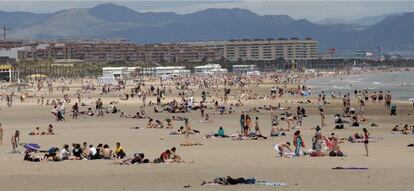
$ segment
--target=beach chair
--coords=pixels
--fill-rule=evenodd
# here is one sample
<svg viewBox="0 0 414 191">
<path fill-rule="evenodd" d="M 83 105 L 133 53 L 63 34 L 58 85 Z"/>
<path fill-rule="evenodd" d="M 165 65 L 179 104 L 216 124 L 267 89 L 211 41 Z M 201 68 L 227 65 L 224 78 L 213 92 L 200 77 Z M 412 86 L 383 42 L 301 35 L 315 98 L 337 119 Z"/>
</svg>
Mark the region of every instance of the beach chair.
<svg viewBox="0 0 414 191">
<path fill-rule="evenodd" d="M 397 115 L 397 106 L 395 105 L 391 105 L 390 110 L 390 115 Z"/>
</svg>

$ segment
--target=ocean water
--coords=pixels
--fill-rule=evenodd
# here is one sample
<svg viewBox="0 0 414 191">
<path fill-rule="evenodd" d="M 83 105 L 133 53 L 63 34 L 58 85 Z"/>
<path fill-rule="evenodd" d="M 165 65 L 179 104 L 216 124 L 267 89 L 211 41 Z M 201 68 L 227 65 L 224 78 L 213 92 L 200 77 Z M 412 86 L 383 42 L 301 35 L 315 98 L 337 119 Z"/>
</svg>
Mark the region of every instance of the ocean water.
<svg viewBox="0 0 414 191">
<path fill-rule="evenodd" d="M 354 90 L 363 90 L 367 89 L 369 92 L 376 91 L 382 91 L 384 92 L 389 91 L 392 93 L 393 99 L 402 100 L 407 100 L 414 97 L 414 72 L 389 72 L 387 73 L 376 73 L 356 75 L 346 76 L 331 77 L 316 79 L 311 80 L 307 81 L 307 86 L 311 88 L 313 95 L 318 94 L 323 90 L 328 97 L 333 91 L 337 97 L 340 92 L 343 97 L 344 94 L 349 93 L 354 94 Z"/>
</svg>

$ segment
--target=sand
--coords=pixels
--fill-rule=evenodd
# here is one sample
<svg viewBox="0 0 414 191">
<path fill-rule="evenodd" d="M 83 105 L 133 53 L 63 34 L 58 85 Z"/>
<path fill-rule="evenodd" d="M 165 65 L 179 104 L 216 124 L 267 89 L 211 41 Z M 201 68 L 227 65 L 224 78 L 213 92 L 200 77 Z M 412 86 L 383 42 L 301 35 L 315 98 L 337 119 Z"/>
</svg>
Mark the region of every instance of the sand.
<svg viewBox="0 0 414 191">
<path fill-rule="evenodd" d="M 215 123 L 199 123 L 200 117 L 199 111 L 188 113 L 181 115 L 190 118 L 193 128 L 201 131 L 201 135 L 191 135 L 191 141 L 203 143 L 203 146 L 183 147 L 178 146 L 184 141 L 184 136 L 171 136 L 167 134 L 172 130 L 162 129 L 130 129 L 135 126 L 145 127 L 147 120 L 127 119 L 119 118 L 119 114 L 107 114 L 102 118 L 94 116 L 73 120 L 66 116 L 66 122 L 56 122 L 50 112 L 53 107 L 36 105 L 37 97 L 27 99 L 25 104 L 16 99 L 13 107 L 7 109 L 5 102 L 1 102 L 0 120 L 4 129 L 4 143 L 0 147 L 0 184 L 3 190 L 76 190 L 185 190 L 184 185 L 192 185 L 188 190 L 274 190 L 275 188 L 260 185 L 215 186 L 199 186 L 203 180 L 209 181 L 219 176 L 246 177 L 254 177 L 259 180 L 268 180 L 287 183 L 288 186 L 276 188 L 279 190 L 413 190 L 412 177 L 414 169 L 414 149 L 406 146 L 414 141 L 414 135 L 389 135 L 391 128 L 396 124 L 414 123 L 414 109 L 410 103 L 398 102 L 398 116 L 390 116 L 382 104 L 367 103 L 366 116 L 370 121 L 361 125 L 367 127 L 373 137 L 384 137 L 384 140 L 369 144 L 370 156 L 366 158 L 363 144 L 351 143 L 344 143 L 339 146 L 348 157 L 301 157 L 292 159 L 276 157 L 272 145 L 284 141 L 292 141 L 292 132 L 284 137 L 278 137 L 262 140 L 234 141 L 230 139 L 205 139 L 201 137 L 210 131 L 216 132 L 219 126 L 223 126 L 227 134 L 232 134 L 239 130 L 239 117 L 242 110 L 255 106 L 274 105 L 287 99 L 291 100 L 304 99 L 287 97 L 277 100 L 258 100 L 246 101 L 243 107 L 235 108 L 236 113 L 229 115 L 210 115 Z M 129 155 L 136 152 L 143 152 L 149 160 L 158 157 L 161 152 L 174 146 L 178 147 L 178 152 L 184 160 L 196 162 L 189 164 L 148 164 L 124 166 L 116 165 L 107 160 L 48 162 L 32 163 L 23 161 L 23 154 L 8 154 L 11 148 L 10 141 L 13 132 L 17 129 L 21 131 L 21 143 L 39 143 L 43 150 L 53 146 L 61 148 L 63 144 L 80 143 L 85 141 L 89 144 L 107 143 L 113 148 L 116 142 L 121 142 Z M 356 128 L 348 127 L 342 130 L 333 130 L 333 115 L 341 111 L 341 101 L 328 98 L 329 104 L 325 106 L 328 127 L 322 130 L 326 137 L 333 132 L 341 137 L 346 137 L 356 132 L 362 133 L 362 127 Z M 319 123 L 320 119 L 316 104 L 306 104 L 305 107 L 309 116 L 305 118 L 301 129 L 307 150 L 311 144 L 311 138 L 315 131 L 311 129 Z M 138 111 L 142 103 L 140 99 L 134 97 L 126 102 L 110 96 L 99 96 L 96 91 L 90 98 L 84 101 L 94 107 L 91 103 L 99 97 L 103 98 L 104 105 L 108 105 L 110 100 L 119 101 L 118 108 L 127 113 L 132 114 Z M 268 134 L 270 130 L 270 112 L 262 110 L 250 115 L 254 117 L 259 116 L 262 133 Z M 46 131 L 48 124 L 54 124 L 56 136 L 27 136 L 37 126 Z M 152 107 L 146 107 L 147 114 L 153 118 L 162 120 L 176 114 L 164 113 L 153 114 Z M 336 166 L 351 167 L 368 167 L 367 171 L 343 170 L 331 170 Z M 270 84 L 254 88 L 254 91 L 265 93 L 269 92 Z M 47 97 L 63 98 L 56 90 L 53 95 Z M 184 122 L 172 122 L 175 128 L 181 126 Z M 282 104 L 283 107 L 296 107 L 298 104 Z M 200 100 L 201 90 L 196 90 L 196 99 Z M 30 93 L 33 94 L 45 94 L 46 90 Z M 379 127 L 369 127 L 372 122 L 378 123 Z M 69 93 L 71 98 L 74 98 L 74 87 Z M 155 101 L 155 96 L 147 99 Z M 286 123 L 282 122 L 282 126 L 286 127 Z M 70 104 L 66 108 L 69 112 Z M 211 113 L 210 109 L 205 113 Z"/>
</svg>

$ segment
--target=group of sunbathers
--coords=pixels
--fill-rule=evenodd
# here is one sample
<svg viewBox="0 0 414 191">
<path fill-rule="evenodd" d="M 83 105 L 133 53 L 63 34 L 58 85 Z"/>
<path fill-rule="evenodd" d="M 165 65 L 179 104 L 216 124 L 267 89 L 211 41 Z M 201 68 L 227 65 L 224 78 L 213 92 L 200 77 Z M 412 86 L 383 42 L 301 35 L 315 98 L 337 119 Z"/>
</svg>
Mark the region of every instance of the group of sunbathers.
<svg viewBox="0 0 414 191">
<path fill-rule="evenodd" d="M 54 128 L 53 130 L 53 125 L 51 124 L 49 124 L 48 129 L 47 131 L 40 131 L 40 127 L 36 127 L 34 131 L 32 131 L 27 135 L 55 135 Z"/>
<path fill-rule="evenodd" d="M 118 141 L 113 151 L 107 144 L 98 144 L 97 148 L 93 144 L 88 145 L 86 141 L 82 145 L 78 143 L 73 143 L 71 148 L 65 143 L 60 150 L 58 147 L 52 147 L 45 151 L 35 150 L 31 149 L 27 149 L 25 152 L 24 160 L 33 162 L 48 161 L 53 161 L 76 160 L 85 160 L 108 159 L 122 159 L 126 157 L 126 153 L 124 149 Z M 35 153 L 39 153 L 37 152 L 46 153 L 42 156 L 36 156 Z"/>
</svg>

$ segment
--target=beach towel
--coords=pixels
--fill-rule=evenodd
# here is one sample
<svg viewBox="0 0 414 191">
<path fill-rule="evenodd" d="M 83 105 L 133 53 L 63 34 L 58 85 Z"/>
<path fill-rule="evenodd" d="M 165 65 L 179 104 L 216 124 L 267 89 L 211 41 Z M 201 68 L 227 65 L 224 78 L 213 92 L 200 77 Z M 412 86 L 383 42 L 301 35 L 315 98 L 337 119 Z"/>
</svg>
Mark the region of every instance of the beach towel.
<svg viewBox="0 0 414 191">
<path fill-rule="evenodd" d="M 331 169 L 335 170 L 368 170 L 368 168 L 362 167 L 336 167 Z"/>
<path fill-rule="evenodd" d="M 260 185 L 271 186 L 275 187 L 280 186 L 286 186 L 289 184 L 281 182 L 264 181 L 256 181 L 256 184 Z"/>
</svg>

